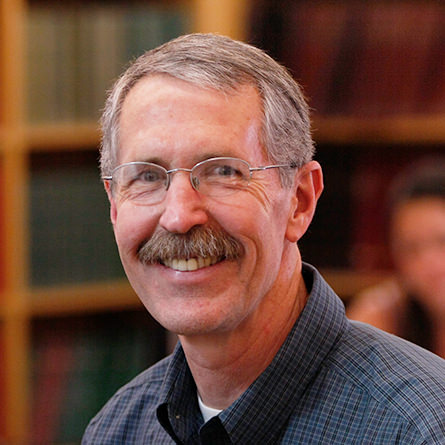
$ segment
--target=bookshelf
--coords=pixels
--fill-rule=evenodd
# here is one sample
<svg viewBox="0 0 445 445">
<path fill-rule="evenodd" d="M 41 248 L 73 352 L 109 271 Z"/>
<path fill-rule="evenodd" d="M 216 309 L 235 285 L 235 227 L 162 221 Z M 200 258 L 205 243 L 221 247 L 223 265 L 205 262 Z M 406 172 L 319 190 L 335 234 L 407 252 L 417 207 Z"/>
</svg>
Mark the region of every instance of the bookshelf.
<svg viewBox="0 0 445 445">
<path fill-rule="evenodd" d="M 376 1 L 352 0 L 311 2 L 302 0 L 263 0 L 254 11 L 250 28 L 250 39 L 288 67 L 303 86 L 313 111 L 313 132 L 317 147 L 316 157 L 322 164 L 325 175 L 325 190 L 320 200 L 314 221 L 300 244 L 304 258 L 321 267 L 341 296 L 352 296 L 360 288 L 386 275 L 390 267 L 385 238 L 385 193 L 391 179 L 407 164 L 426 156 L 445 155 L 445 91 L 443 80 L 445 73 L 445 35 L 443 24 L 445 9 L 443 2 L 432 0 L 422 2 L 414 0 Z"/>
<path fill-rule="evenodd" d="M 55 0 L 1 0 L 0 7 L 0 240 L 2 247 L 0 258 L 0 442 L 16 445 L 35 443 L 76 443 L 87 419 L 82 419 L 70 430 L 60 427 L 60 409 L 55 402 L 63 396 L 55 382 L 63 383 L 69 369 L 80 371 L 78 367 L 57 367 L 53 362 L 70 363 L 70 352 L 77 349 L 87 353 L 88 362 L 95 363 L 110 343 L 105 341 L 110 332 L 121 332 L 115 340 L 126 350 L 125 341 L 138 338 L 139 349 L 134 350 L 135 363 L 131 371 L 115 363 L 119 357 L 103 357 L 113 375 L 121 376 L 102 395 L 103 399 L 142 368 L 165 353 L 166 340 L 163 330 L 149 318 L 123 275 L 113 243 L 105 201 L 96 166 L 99 137 L 97 118 L 106 90 L 130 58 L 179 34 L 192 31 L 216 31 L 243 39 L 248 0 L 168 0 L 96 1 L 76 0 L 61 3 Z M 83 414 L 82 400 L 65 394 L 71 408 Z M 85 255 L 86 246 L 96 241 L 95 255 Z M 54 378 L 54 391 L 44 387 L 50 376 Z M 141 353 L 144 344 L 152 345 L 152 352 Z M 81 210 L 85 203 L 92 211 L 88 217 Z M 90 202 L 81 198 L 88 194 L 98 198 Z M 75 259 L 79 254 L 86 256 L 79 263 Z M 105 400 L 97 400 L 93 412 Z M 121 333 L 123 325 L 131 335 Z M 66 251 L 71 245 L 76 251 Z"/>
<path fill-rule="evenodd" d="M 292 62 L 289 53 L 296 38 L 290 19 L 296 15 L 291 6 L 320 3 L 303 1 L 258 1 L 252 13 L 249 0 L 204 0 L 98 1 L 74 0 L 62 3 L 55 0 L 0 0 L 0 241 L 3 248 L 0 254 L 0 440 L 14 445 L 28 444 L 36 421 L 36 351 L 45 351 L 45 344 L 60 333 L 61 349 L 68 332 L 81 339 L 90 331 L 93 338 L 101 339 L 108 327 L 119 332 L 119 325 L 133 320 L 142 330 L 162 339 L 162 334 L 146 315 L 132 289 L 117 269 L 117 263 L 106 265 L 106 272 L 99 276 L 82 274 L 90 271 L 80 269 L 73 278 L 66 270 L 74 265 L 57 248 L 62 241 L 55 239 L 49 247 L 44 242 L 55 219 L 67 216 L 59 210 L 68 206 L 75 197 L 61 194 L 65 182 L 56 176 L 60 166 L 69 165 L 86 173 L 88 184 L 73 184 L 96 192 L 100 186 L 92 176 L 99 137 L 95 116 L 107 82 L 107 75 L 97 81 L 101 90 L 90 102 L 95 104 L 84 115 L 85 103 L 75 102 L 88 91 L 77 88 L 62 93 L 70 107 L 49 109 L 30 87 L 43 78 L 30 80 L 29 68 L 38 62 L 30 60 L 29 25 L 39 13 L 46 20 L 74 15 L 76 22 L 67 27 L 76 35 L 84 21 L 92 20 L 92 13 L 113 24 L 115 32 L 122 33 L 120 16 L 148 7 L 153 14 L 181 22 L 185 31 L 215 31 L 241 39 L 250 38 L 284 62 Z M 322 262 L 322 270 L 330 283 L 345 298 L 382 278 L 387 272 L 373 269 L 358 271 L 352 268 L 348 258 L 348 228 L 334 211 L 347 218 L 351 211 L 352 201 L 341 194 L 350 192 L 348 178 L 373 148 L 384 163 L 389 149 L 400 154 L 445 151 L 445 109 L 426 110 L 368 114 L 337 111 L 317 106 L 314 115 L 314 135 L 322 161 L 326 163 L 330 190 L 319 204 L 321 212 L 302 247 L 305 254 L 316 263 L 321 251 L 329 261 Z M 40 256 L 53 255 L 64 268 L 60 274 L 46 275 L 48 266 Z M 48 198 L 59 205 L 49 209 L 52 220 L 44 221 L 43 205 Z M 326 227 L 326 221 L 343 225 L 334 238 Z M 307 91 L 315 103 L 322 101 L 307 81 Z M 337 248 L 327 255 L 326 245 L 310 243 L 315 238 Z M 41 86 L 49 98 L 54 96 L 54 89 L 49 85 Z M 66 70 L 59 74 L 69 85 L 72 72 Z M 54 66 L 48 61 L 46 77 L 54 76 Z M 42 42 L 47 58 L 54 44 Z M 263 20 L 266 13 L 274 18 L 274 27 Z M 357 1 L 329 2 L 325 4 L 361 4 Z M 397 3 L 424 4 L 411 0 L 397 0 Z M 50 185 L 59 184 L 56 197 Z M 343 11 L 339 10 L 335 16 L 339 24 Z M 71 437 L 59 437 L 60 441 L 73 441 Z M 162 346 L 157 343 L 157 354 L 162 354 Z M 75 208 L 78 213 L 83 204 L 79 202 Z M 337 262 L 338 251 L 344 260 Z M 105 221 L 103 231 L 110 229 Z M 122 60 L 115 54 L 114 60 Z"/>
</svg>

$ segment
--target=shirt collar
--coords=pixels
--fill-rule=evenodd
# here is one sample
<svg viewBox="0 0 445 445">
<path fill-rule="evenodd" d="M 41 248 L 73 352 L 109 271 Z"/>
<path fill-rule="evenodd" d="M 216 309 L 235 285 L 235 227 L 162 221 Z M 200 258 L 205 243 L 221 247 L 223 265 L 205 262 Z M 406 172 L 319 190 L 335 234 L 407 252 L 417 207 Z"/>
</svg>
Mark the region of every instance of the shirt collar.
<svg viewBox="0 0 445 445">
<path fill-rule="evenodd" d="M 303 276 L 310 295 L 304 309 L 284 343 L 271 363 L 243 395 L 217 417 L 210 421 L 219 429 L 222 425 L 233 443 L 248 443 L 254 436 L 257 443 L 268 443 L 280 434 L 290 414 L 298 405 L 299 400 L 341 335 L 345 331 L 347 324 L 342 303 L 318 272 L 311 266 L 303 264 Z M 163 384 L 158 411 L 158 419 L 171 436 L 185 442 L 198 434 L 202 419 L 197 402 L 196 387 L 186 362 L 182 349 L 179 344 L 175 351 Z"/>
</svg>

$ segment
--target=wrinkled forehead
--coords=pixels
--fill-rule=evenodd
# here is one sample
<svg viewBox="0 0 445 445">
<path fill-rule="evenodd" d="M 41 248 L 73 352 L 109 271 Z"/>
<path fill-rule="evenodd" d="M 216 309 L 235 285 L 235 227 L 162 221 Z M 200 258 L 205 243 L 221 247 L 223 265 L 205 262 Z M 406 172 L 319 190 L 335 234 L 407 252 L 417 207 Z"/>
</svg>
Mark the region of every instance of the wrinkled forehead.
<svg viewBox="0 0 445 445">
<path fill-rule="evenodd" d="M 187 144 L 192 149 L 201 149 L 205 144 L 210 151 L 208 157 L 223 156 L 235 156 L 238 154 L 231 151 L 231 147 L 255 147 L 261 156 L 265 158 L 265 151 L 261 143 L 262 113 L 260 97 L 255 89 L 248 85 L 241 86 L 235 93 L 229 95 L 213 90 L 205 89 L 178 79 L 162 76 L 151 76 L 140 81 L 127 96 L 123 105 L 120 120 L 120 144 L 119 163 L 142 159 L 127 156 L 133 146 L 143 147 L 150 143 L 153 148 L 168 146 L 173 147 Z"/>
</svg>

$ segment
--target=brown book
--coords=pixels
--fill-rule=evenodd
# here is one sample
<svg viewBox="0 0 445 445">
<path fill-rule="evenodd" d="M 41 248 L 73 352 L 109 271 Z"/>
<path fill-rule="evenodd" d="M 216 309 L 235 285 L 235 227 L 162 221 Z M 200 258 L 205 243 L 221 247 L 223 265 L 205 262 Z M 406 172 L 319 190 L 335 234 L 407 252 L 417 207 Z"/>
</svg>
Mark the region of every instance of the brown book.
<svg viewBox="0 0 445 445">
<path fill-rule="evenodd" d="M 350 113 L 363 116 L 371 116 L 412 113 L 415 109 L 419 90 L 421 89 L 424 76 L 424 68 L 428 58 L 429 49 L 433 40 L 436 9 L 435 3 L 405 2 L 370 2 L 365 5 L 366 15 L 363 25 L 365 32 L 365 37 L 360 57 L 354 73 L 350 91 Z"/>
<path fill-rule="evenodd" d="M 328 100 L 332 73 L 339 53 L 342 47 L 341 43 L 346 30 L 349 8 L 345 2 L 299 2 L 294 6 L 289 14 L 288 29 L 284 51 L 284 62 L 291 70 L 294 76 L 302 85 L 311 106 L 317 113 L 322 114 L 329 112 L 329 105 Z"/>
<path fill-rule="evenodd" d="M 433 25 L 432 36 L 424 66 L 422 81 L 418 91 L 416 111 L 422 114 L 445 114 L 445 18 L 445 5 L 440 3 L 435 3 L 435 7 L 434 11 L 435 19 Z"/>
</svg>

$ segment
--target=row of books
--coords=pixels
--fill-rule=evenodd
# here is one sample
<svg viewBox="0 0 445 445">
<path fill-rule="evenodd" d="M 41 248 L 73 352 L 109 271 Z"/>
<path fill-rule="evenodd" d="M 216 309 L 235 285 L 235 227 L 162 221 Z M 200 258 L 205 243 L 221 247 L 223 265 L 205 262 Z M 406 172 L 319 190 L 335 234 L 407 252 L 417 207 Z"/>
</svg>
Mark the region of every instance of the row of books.
<svg viewBox="0 0 445 445">
<path fill-rule="evenodd" d="M 32 420 L 31 443 L 35 445 L 79 443 L 87 424 L 117 389 L 129 381 L 141 371 L 160 359 L 165 355 L 165 331 L 153 321 L 145 311 L 136 312 L 104 314 L 88 317 L 46 320 L 36 321 L 33 327 L 33 347 L 31 385 L 33 396 L 31 410 Z"/>
<path fill-rule="evenodd" d="M 252 25 L 252 37 L 282 61 L 302 84 L 313 108 L 317 113 L 329 115 L 336 114 L 367 116 L 413 113 L 445 113 L 445 26 L 445 3 L 437 1 L 416 1 L 406 0 L 384 1 L 360 1 L 352 0 L 315 2 L 283 0 L 276 2 L 263 0 L 263 14 L 256 12 Z"/>
<path fill-rule="evenodd" d="M 79 8 L 54 2 L 50 5 L 42 4 L 31 5 L 27 19 L 27 114 L 30 122 L 96 119 L 103 106 L 106 91 L 128 62 L 145 51 L 185 32 L 189 27 L 189 17 L 185 9 L 176 4 L 164 5 L 160 2 L 152 3 L 121 4 L 111 3 L 86 3 Z"/>
<path fill-rule="evenodd" d="M 98 151 L 89 150 L 83 151 L 33 154 L 31 158 L 30 186 L 29 191 L 30 201 L 29 223 L 31 268 L 30 281 L 33 286 L 89 282 L 120 278 L 124 275 L 113 234 L 109 213 L 109 205 L 97 165 Z"/>
</svg>

